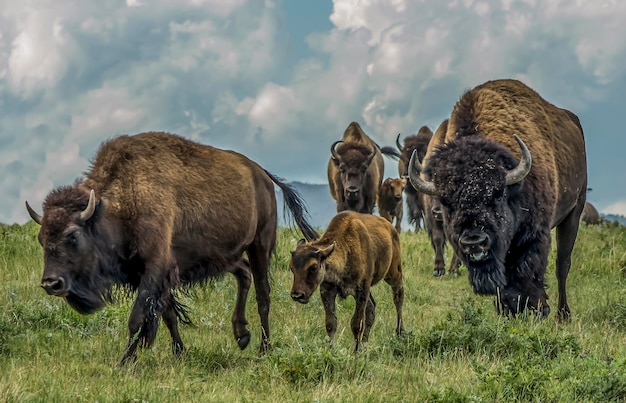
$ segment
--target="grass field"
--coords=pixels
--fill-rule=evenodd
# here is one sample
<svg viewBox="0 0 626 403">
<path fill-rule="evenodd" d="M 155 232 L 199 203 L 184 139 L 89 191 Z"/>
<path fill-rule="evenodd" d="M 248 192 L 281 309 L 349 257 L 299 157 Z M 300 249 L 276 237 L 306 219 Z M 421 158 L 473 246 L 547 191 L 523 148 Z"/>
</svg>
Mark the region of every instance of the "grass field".
<svg viewBox="0 0 626 403">
<path fill-rule="evenodd" d="M 120 292 L 118 302 L 90 316 L 80 316 L 61 299 L 48 296 L 39 286 L 42 269 L 42 251 L 36 240 L 36 224 L 0 226 L 0 402 L 179 402 L 202 401 L 220 402 L 339 401 L 371 402 L 388 401 L 439 402 L 591 402 L 626 401 L 626 226 L 581 227 L 568 283 L 569 304 L 573 315 L 571 322 L 560 325 L 555 319 L 557 293 L 552 254 L 547 276 L 552 314 L 544 321 L 531 317 L 508 319 L 496 316 L 492 298 L 472 294 L 464 267 L 460 277 L 432 278 L 433 253 L 425 233 L 405 233 L 401 234 L 405 291 L 404 317 L 407 334 L 401 339 L 394 337 L 395 314 L 390 287 L 382 283 L 372 289 L 377 302 L 377 316 L 367 348 L 358 354 L 352 354 L 353 341 L 348 322 L 354 307 L 352 298 L 338 301 L 339 328 L 333 349 L 327 346 L 319 291 L 308 305 L 297 304 L 289 298 L 292 276 L 288 268 L 289 251 L 294 248 L 299 235 L 282 228 L 271 270 L 272 283 L 270 320 L 273 348 L 269 354 L 259 356 L 260 330 L 253 289 L 248 298 L 247 312 L 253 337 L 248 349 L 240 351 L 232 335 L 230 320 L 235 298 L 235 277 L 227 276 L 181 297 L 190 308 L 194 326 L 181 326 L 181 334 L 189 351 L 179 360 L 171 357 L 169 332 L 162 325 L 153 348 L 139 351 L 137 363 L 121 368 L 117 365 L 127 341 L 127 322 L 132 299 Z"/>
</svg>

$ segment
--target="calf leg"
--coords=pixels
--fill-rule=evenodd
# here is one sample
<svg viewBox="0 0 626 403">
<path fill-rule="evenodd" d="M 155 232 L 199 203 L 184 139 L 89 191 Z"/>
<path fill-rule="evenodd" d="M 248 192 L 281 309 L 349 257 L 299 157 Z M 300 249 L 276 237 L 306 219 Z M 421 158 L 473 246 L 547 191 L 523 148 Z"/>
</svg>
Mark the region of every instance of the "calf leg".
<svg viewBox="0 0 626 403">
<path fill-rule="evenodd" d="M 250 288 L 251 280 L 251 276 L 249 268 L 246 262 L 242 258 L 240 261 L 236 262 L 230 270 L 235 277 L 237 282 L 237 293 L 235 306 L 232 318 L 232 323 L 234 336 L 241 350 L 246 348 L 250 340 L 250 333 L 247 328 L 248 323 L 245 314 L 245 307 L 248 293 Z"/>
<path fill-rule="evenodd" d="M 356 304 L 354 313 L 351 319 L 351 329 L 354 337 L 355 343 L 354 351 L 357 352 L 361 343 L 365 326 L 365 319 L 366 309 L 369 302 L 369 295 L 370 293 L 369 286 L 362 286 L 357 289 L 355 296 L 354 295 Z"/>
<path fill-rule="evenodd" d="M 328 342 L 332 346 L 337 327 L 336 306 L 336 302 L 337 288 L 327 283 L 322 283 L 320 286 L 320 293 L 325 312 L 325 325 Z"/>
<path fill-rule="evenodd" d="M 400 336 L 404 333 L 403 320 L 403 313 L 402 315 L 403 308 L 404 294 L 402 273 L 400 263 L 395 266 L 396 267 L 389 270 L 384 280 L 391 286 L 393 295 L 393 300 L 396 310 L 397 316 L 396 331 L 396 335 Z"/>
<path fill-rule="evenodd" d="M 375 313 L 376 303 L 370 291 L 366 308 L 365 315 L 365 324 L 363 332 L 362 340 L 364 343 L 368 341 L 370 332 L 372 327 L 375 320 Z"/>
</svg>

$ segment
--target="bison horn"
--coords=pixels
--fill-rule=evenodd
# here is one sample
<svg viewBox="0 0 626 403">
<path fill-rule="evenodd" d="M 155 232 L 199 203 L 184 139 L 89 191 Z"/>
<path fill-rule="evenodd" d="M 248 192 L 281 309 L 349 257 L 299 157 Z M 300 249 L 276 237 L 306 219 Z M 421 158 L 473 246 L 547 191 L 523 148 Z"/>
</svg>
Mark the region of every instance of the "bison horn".
<svg viewBox="0 0 626 403">
<path fill-rule="evenodd" d="M 511 185 L 519 182 L 525 178 L 529 172 L 531 168 L 532 164 L 532 158 L 530 153 L 528 149 L 522 140 L 518 136 L 514 134 L 513 136 L 519 145 L 521 149 L 522 153 L 522 157 L 518 165 L 514 168 L 506 172 L 506 185 Z"/>
<path fill-rule="evenodd" d="M 420 175 L 422 168 L 421 164 L 417 157 L 417 150 L 414 150 L 411 156 L 409 164 L 409 179 L 413 187 L 419 192 L 426 194 L 433 195 L 437 195 L 437 190 L 433 182 L 427 181 L 422 179 Z"/>
<path fill-rule="evenodd" d="M 87 206 L 86 209 L 81 212 L 79 218 L 80 221 L 84 222 L 90 219 L 93 215 L 95 211 L 96 204 L 95 197 L 95 193 L 93 189 L 92 189 L 90 193 L 89 201 Z"/>
<path fill-rule="evenodd" d="M 340 140 L 338 141 L 337 141 L 332 144 L 330 149 L 331 151 L 332 158 L 337 161 L 339 161 L 340 158 L 335 149 L 336 145 L 340 143 L 342 143 L 344 142 Z"/>
<path fill-rule="evenodd" d="M 401 133 L 398 133 L 396 140 L 396 146 L 401 153 L 403 149 L 403 147 L 401 145 L 399 140 Z"/>
<path fill-rule="evenodd" d="M 41 225 L 42 221 L 42 216 L 33 210 L 27 201 L 25 202 L 26 208 L 30 216 L 37 224 Z"/>
</svg>

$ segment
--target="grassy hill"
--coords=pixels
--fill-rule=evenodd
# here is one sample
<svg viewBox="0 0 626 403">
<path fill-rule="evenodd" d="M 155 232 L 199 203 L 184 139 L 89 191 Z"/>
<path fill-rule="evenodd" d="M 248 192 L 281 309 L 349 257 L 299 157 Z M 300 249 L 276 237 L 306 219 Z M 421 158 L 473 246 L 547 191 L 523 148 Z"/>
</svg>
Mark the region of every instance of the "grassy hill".
<svg viewBox="0 0 626 403">
<path fill-rule="evenodd" d="M 127 342 L 127 321 L 133 299 L 120 292 L 118 302 L 90 316 L 82 316 L 71 310 L 63 300 L 45 295 L 39 286 L 42 269 L 42 252 L 36 240 L 37 226 L 32 224 L 0 227 L 0 401 L 14 402 L 33 401 L 215 402 L 343 401 L 368 402 L 391 401 L 438 402 L 598 402 L 626 400 L 626 227 L 616 225 L 582 226 L 567 287 L 573 319 L 564 325 L 555 320 L 557 293 L 552 252 L 547 276 L 553 313 L 544 321 L 531 317 L 508 319 L 496 316 L 492 298 L 473 295 L 463 268 L 460 277 L 432 277 L 433 252 L 424 233 L 401 233 L 405 290 L 404 316 L 407 333 L 401 340 L 394 336 L 394 309 L 388 285 L 379 283 L 372 291 L 377 303 L 377 316 L 367 349 L 355 355 L 349 322 L 354 306 L 352 298 L 338 301 L 339 327 L 333 349 L 326 345 L 322 308 L 319 293 L 304 307 L 289 298 L 292 276 L 288 268 L 289 253 L 301 235 L 281 228 L 276 253 L 271 265 L 272 301 L 270 318 L 273 346 L 271 353 L 259 356 L 259 323 L 253 289 L 248 299 L 247 312 L 253 337 L 248 349 L 240 352 L 233 337 L 230 319 L 235 299 L 234 277 L 226 276 L 181 298 L 189 305 L 194 326 L 181 326 L 181 334 L 189 350 L 179 361 L 171 356 L 169 334 L 162 325 L 154 347 L 139 352 L 137 363 L 121 368 L 116 365 Z"/>
</svg>

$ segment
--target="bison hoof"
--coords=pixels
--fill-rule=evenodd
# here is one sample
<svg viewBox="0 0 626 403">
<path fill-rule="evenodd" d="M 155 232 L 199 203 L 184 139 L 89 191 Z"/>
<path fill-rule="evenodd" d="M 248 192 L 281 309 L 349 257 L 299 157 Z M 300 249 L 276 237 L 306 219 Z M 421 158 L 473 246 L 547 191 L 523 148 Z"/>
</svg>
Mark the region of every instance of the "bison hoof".
<svg viewBox="0 0 626 403">
<path fill-rule="evenodd" d="M 445 269 L 435 269 L 433 272 L 433 276 L 435 277 L 439 277 L 445 275 Z"/>
<path fill-rule="evenodd" d="M 248 345 L 250 341 L 250 334 L 249 332 L 236 339 L 239 347 L 241 350 L 245 349 Z"/>
</svg>

